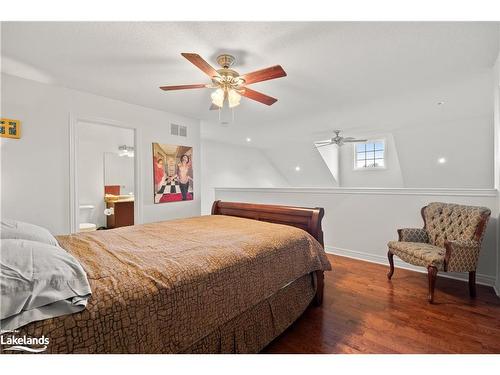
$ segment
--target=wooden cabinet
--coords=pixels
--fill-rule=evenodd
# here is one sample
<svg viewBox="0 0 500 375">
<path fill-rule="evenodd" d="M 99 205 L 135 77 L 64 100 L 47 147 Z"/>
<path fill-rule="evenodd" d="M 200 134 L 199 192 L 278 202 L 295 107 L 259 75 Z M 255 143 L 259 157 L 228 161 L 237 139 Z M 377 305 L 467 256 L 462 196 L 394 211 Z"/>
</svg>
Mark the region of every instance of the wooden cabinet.
<svg viewBox="0 0 500 375">
<path fill-rule="evenodd" d="M 114 208 L 114 214 L 107 216 L 107 228 L 109 229 L 121 227 L 134 225 L 134 201 L 128 200 L 130 201 L 123 201 L 107 202 L 106 205 L 107 208 Z"/>
</svg>

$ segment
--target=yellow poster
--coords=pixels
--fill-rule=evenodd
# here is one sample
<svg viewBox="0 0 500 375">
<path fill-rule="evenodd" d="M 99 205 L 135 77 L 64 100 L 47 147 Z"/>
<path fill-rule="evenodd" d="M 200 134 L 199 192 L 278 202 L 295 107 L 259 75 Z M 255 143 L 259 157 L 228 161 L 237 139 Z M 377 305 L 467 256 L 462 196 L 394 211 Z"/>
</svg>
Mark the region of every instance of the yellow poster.
<svg viewBox="0 0 500 375">
<path fill-rule="evenodd" d="M 0 121 L 0 137 L 20 139 L 20 128 L 21 124 L 19 120 L 8 119 L 6 118 L 1 118 Z"/>
</svg>

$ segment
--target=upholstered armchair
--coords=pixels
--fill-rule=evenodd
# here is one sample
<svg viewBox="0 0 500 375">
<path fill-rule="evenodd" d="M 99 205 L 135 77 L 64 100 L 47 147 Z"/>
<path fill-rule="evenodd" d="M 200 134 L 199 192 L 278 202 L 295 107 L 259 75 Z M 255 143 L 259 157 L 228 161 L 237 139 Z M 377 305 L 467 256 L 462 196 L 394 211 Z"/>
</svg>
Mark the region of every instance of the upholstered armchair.
<svg viewBox="0 0 500 375">
<path fill-rule="evenodd" d="M 426 267 L 428 271 L 428 301 L 433 303 L 435 282 L 438 271 L 449 272 L 469 272 L 469 291 L 471 297 L 475 297 L 476 293 L 475 281 L 477 264 L 482 241 L 491 212 L 488 208 L 433 202 L 421 209 L 424 225 L 423 229 L 415 228 L 398 229 L 399 240 L 388 242 L 388 255 L 390 270 L 387 275 L 389 281 L 394 273 L 393 255 L 395 255 L 409 264 Z"/>
</svg>

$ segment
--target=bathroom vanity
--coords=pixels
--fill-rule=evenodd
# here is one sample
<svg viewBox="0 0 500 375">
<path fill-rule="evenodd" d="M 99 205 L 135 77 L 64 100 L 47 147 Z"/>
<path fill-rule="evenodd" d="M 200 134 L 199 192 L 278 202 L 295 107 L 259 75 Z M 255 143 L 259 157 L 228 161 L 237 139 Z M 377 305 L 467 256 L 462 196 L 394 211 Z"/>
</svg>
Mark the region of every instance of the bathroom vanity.
<svg viewBox="0 0 500 375">
<path fill-rule="evenodd" d="M 111 210 L 111 214 L 107 216 L 107 221 L 106 225 L 107 229 L 111 229 L 125 226 L 129 226 L 134 225 L 134 199 L 122 199 L 124 200 L 109 201 L 109 199 L 106 203 L 106 208 Z"/>
</svg>

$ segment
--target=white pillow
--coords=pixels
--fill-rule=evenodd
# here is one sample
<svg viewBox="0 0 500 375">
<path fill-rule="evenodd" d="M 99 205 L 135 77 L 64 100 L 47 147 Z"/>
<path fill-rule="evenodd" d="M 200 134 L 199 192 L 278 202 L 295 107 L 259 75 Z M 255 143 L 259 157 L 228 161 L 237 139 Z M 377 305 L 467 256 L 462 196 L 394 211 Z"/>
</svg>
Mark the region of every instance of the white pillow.
<svg viewBox="0 0 500 375">
<path fill-rule="evenodd" d="M 77 260 L 62 248 L 34 241 L 14 239 L 2 239 L 0 243 L 1 247 L 0 256 L 0 330 L 13 330 L 31 322 L 78 312 L 84 310 L 91 292 L 85 271 Z"/>
<path fill-rule="evenodd" d="M 50 245 L 59 246 L 58 242 L 52 234 L 46 229 L 42 227 L 32 224 L 24 222 L 14 220 L 6 219 L 1 219 L 1 230 L 0 239 L 22 239 L 36 241 L 48 244 Z"/>
</svg>

